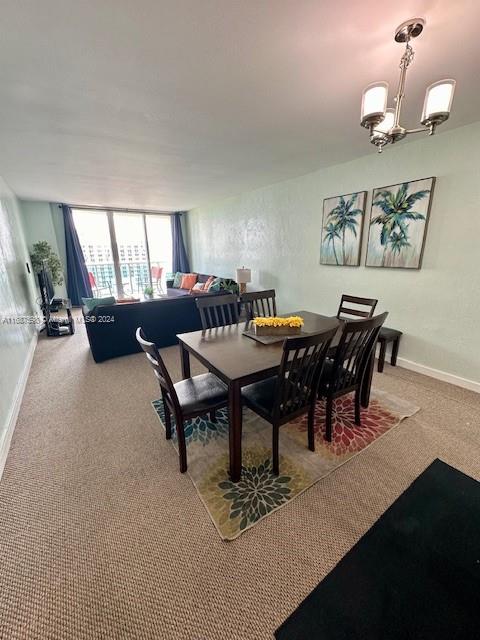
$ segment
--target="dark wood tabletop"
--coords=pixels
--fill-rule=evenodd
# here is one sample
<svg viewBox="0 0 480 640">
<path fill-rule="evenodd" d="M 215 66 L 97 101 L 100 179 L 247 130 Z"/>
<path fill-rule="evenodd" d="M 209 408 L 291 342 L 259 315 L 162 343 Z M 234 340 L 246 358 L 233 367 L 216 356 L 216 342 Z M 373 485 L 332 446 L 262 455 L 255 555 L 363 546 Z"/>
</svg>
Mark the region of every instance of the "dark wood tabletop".
<svg viewBox="0 0 480 640">
<path fill-rule="evenodd" d="M 230 476 L 233 482 L 239 481 L 241 476 L 242 462 L 241 452 L 242 444 L 242 408 L 241 391 L 242 387 L 277 374 L 283 353 L 283 342 L 263 344 L 243 334 L 250 324 L 246 322 L 217 328 L 181 334 L 177 336 L 179 340 L 183 379 L 190 378 L 190 354 L 200 361 L 209 371 L 215 373 L 228 387 L 229 440 L 230 462 Z M 338 331 L 332 342 L 332 358 L 338 345 L 343 323 L 335 317 L 326 316 L 302 310 L 283 315 L 297 315 L 304 318 L 303 335 L 321 332 L 339 326 Z M 362 406 L 368 406 L 373 366 L 373 357 L 369 375 L 362 385 Z"/>
<path fill-rule="evenodd" d="M 190 353 L 194 354 L 203 364 L 228 384 L 231 380 L 240 380 L 258 375 L 265 377 L 265 373 L 274 372 L 279 367 L 283 350 L 283 342 L 266 345 L 262 344 L 243 334 L 249 323 L 240 323 L 236 325 L 232 325 L 201 331 L 179 334 L 178 339 Z M 284 315 L 297 315 L 304 318 L 303 335 L 325 331 L 339 324 L 337 319 L 302 310 Z M 338 335 L 334 338 L 333 347 L 338 343 Z"/>
</svg>

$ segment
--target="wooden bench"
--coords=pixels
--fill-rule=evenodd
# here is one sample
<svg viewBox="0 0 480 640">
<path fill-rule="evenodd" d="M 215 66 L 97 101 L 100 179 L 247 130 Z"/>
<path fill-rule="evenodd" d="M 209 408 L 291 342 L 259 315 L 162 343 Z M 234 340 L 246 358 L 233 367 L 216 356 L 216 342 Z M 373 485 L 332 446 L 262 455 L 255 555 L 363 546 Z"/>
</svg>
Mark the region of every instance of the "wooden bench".
<svg viewBox="0 0 480 640">
<path fill-rule="evenodd" d="M 400 339 L 402 335 L 402 332 L 397 330 L 385 327 L 382 327 L 379 334 L 378 341 L 380 344 L 380 352 L 378 360 L 378 372 L 383 372 L 387 345 L 392 341 L 391 364 L 392 366 L 396 366 L 396 362 L 398 353 Z"/>
</svg>

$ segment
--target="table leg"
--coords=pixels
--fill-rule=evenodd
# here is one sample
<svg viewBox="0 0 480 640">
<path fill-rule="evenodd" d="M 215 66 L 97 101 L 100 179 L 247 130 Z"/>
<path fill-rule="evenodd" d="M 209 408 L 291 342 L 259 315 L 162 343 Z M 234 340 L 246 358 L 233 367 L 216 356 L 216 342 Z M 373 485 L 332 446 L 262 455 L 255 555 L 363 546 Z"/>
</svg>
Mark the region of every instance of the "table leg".
<svg viewBox="0 0 480 640">
<path fill-rule="evenodd" d="M 373 351 L 369 362 L 366 369 L 364 377 L 362 382 L 361 395 L 361 403 L 362 407 L 366 408 L 369 406 L 371 387 L 373 375 L 375 359 L 375 352 Z"/>
<path fill-rule="evenodd" d="M 229 436 L 230 462 L 230 475 L 232 482 L 238 482 L 241 476 L 242 458 L 241 448 L 242 430 L 242 419 L 241 390 L 240 386 L 237 382 L 233 381 L 229 384 L 228 393 Z"/>
<path fill-rule="evenodd" d="M 180 354 L 181 362 L 182 378 L 187 379 L 191 377 L 189 352 L 185 348 L 182 342 L 180 342 Z"/>
</svg>

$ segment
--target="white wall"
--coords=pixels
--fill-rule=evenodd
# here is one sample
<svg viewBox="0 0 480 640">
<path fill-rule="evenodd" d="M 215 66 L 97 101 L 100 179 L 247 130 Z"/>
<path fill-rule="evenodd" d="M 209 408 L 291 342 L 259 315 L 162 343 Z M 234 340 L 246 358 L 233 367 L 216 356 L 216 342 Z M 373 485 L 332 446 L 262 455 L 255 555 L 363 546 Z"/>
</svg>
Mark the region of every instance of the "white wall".
<svg viewBox="0 0 480 640">
<path fill-rule="evenodd" d="M 66 277 L 67 273 L 66 264 L 66 255 L 63 216 L 61 211 L 57 204 L 45 202 L 33 201 L 21 201 L 21 205 L 22 217 L 28 248 L 31 252 L 33 244 L 39 241 L 45 240 L 49 243 L 53 250 L 59 257 L 63 265 L 64 277 L 64 281 L 62 285 L 55 285 L 55 295 L 58 297 L 67 297 L 66 284 Z"/>
<path fill-rule="evenodd" d="M 276 288 L 281 312 L 305 309 L 332 315 L 336 313 L 340 295 L 345 292 L 379 299 L 378 311 L 389 310 L 388 325 L 404 331 L 400 354 L 405 359 L 480 383 L 480 333 L 478 329 L 480 314 L 480 122 L 444 133 L 391 147 L 379 155 L 372 149 L 365 157 L 188 212 L 188 237 L 192 266 L 196 271 L 234 277 L 234 267 L 245 265 L 253 269 L 252 289 Z M 418 271 L 380 268 L 325 266 L 318 264 L 323 198 L 368 189 L 367 220 L 370 208 L 372 188 L 430 176 L 437 177 L 422 269 Z M 365 223 L 361 265 L 364 263 L 368 225 Z"/>
<path fill-rule="evenodd" d="M 35 304 L 36 292 L 33 273 L 29 274 L 26 265 L 29 260 L 20 214 L 19 201 L 0 177 L 0 476 L 1 476 L 12 432 L 33 353 L 37 327 L 33 324 L 12 324 L 11 320 L 28 317 L 39 311 L 39 307 Z"/>
</svg>

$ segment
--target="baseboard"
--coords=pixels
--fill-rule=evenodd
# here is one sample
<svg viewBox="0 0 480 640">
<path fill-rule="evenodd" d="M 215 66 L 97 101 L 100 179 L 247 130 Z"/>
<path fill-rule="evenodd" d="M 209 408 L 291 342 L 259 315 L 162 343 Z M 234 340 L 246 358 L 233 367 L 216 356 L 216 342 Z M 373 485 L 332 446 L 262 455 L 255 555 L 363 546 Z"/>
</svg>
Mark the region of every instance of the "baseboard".
<svg viewBox="0 0 480 640">
<path fill-rule="evenodd" d="M 397 359 L 397 364 L 402 367 L 409 370 L 455 385 L 475 392 L 480 393 L 480 382 L 478 382 L 467 379 L 436 369 L 399 357 Z"/>
<path fill-rule="evenodd" d="M 7 428 L 3 437 L 0 443 L 0 480 L 1 480 L 5 466 L 12 438 L 26 386 L 38 338 L 38 332 L 35 331 L 30 343 L 25 365 L 16 387 L 15 396 L 9 419 L 7 421 Z"/>
</svg>

